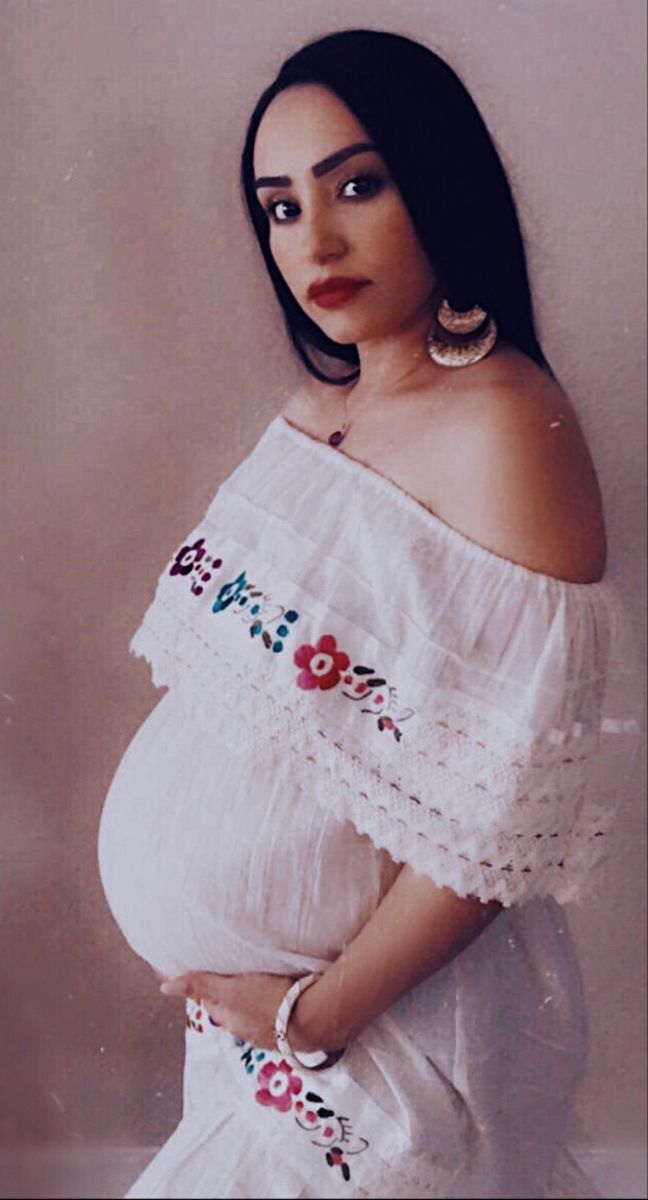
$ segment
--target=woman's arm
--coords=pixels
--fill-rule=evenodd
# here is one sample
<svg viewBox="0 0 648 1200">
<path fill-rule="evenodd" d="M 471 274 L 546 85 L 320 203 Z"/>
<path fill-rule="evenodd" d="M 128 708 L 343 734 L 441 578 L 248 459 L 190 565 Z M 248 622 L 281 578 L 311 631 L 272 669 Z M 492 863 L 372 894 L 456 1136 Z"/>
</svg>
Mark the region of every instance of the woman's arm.
<svg viewBox="0 0 648 1200">
<path fill-rule="evenodd" d="M 400 997 L 455 957 L 493 920 L 502 907 L 498 900 L 485 904 L 475 897 L 460 898 L 447 887 L 438 887 L 428 876 L 418 876 L 405 864 L 368 922 L 335 962 L 328 967 L 321 979 L 303 992 L 293 1008 L 288 1031 L 290 1044 L 296 1052 L 341 1048 Z M 264 972 L 250 972 L 230 976 L 212 972 L 192 971 L 164 981 L 162 989 L 167 995 L 191 997 L 208 1011 L 214 1022 L 257 1047 L 275 1048 L 274 1020 L 281 1000 L 295 977 Z"/>
<path fill-rule="evenodd" d="M 326 971 L 321 980 L 304 991 L 293 1008 L 287 1036 L 294 1050 L 306 1052 L 321 1049 L 333 1050 L 344 1046 L 376 1017 L 391 1006 L 397 999 L 447 963 L 469 945 L 496 916 L 503 906 L 497 900 L 486 904 L 475 897 L 461 898 L 448 888 L 436 885 L 429 877 L 418 875 L 405 864 L 373 915 L 341 955 Z"/>
<path fill-rule="evenodd" d="M 435 458 L 436 465 L 449 464 L 449 470 L 435 481 L 438 496 L 443 496 L 443 516 L 447 523 L 497 554 L 533 570 L 578 583 L 598 582 L 604 570 L 606 546 L 600 491 L 589 451 L 572 407 L 561 387 L 543 377 L 536 386 L 525 376 L 517 383 L 492 385 L 477 407 L 467 405 L 464 419 L 452 425 L 447 455 Z M 503 906 L 497 901 L 485 904 L 475 898 L 462 899 L 405 866 L 366 926 L 319 982 L 306 990 L 296 1003 L 288 1032 L 295 1049 L 339 1048 L 407 991 L 456 956 L 491 922 Z"/>
</svg>

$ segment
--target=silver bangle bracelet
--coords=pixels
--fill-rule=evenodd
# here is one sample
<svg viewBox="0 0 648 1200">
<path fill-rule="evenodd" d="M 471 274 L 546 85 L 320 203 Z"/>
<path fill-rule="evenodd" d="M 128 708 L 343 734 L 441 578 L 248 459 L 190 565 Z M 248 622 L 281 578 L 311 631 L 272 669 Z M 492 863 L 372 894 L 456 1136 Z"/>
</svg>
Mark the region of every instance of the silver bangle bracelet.
<svg viewBox="0 0 648 1200">
<path fill-rule="evenodd" d="M 298 1065 L 311 1070 L 320 1070 L 334 1065 L 343 1055 L 344 1049 L 329 1052 L 321 1050 L 300 1054 L 296 1053 L 289 1044 L 287 1033 L 288 1025 L 293 1008 L 298 998 L 305 989 L 322 977 L 322 972 L 316 972 L 302 977 L 294 982 L 285 994 L 279 1006 L 275 1019 L 274 1029 L 276 1042 L 279 1052 L 285 1056 L 294 1060 Z"/>
</svg>

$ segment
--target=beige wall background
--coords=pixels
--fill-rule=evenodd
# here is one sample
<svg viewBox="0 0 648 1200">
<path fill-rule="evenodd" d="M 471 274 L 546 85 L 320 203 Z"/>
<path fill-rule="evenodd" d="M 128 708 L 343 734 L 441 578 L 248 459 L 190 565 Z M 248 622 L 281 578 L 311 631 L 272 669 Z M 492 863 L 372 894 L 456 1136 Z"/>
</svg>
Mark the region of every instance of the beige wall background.
<svg viewBox="0 0 648 1200">
<path fill-rule="evenodd" d="M 180 1002 L 162 998 L 148 968 L 131 954 L 108 912 L 98 880 L 95 845 L 99 814 L 113 773 L 134 732 L 160 697 L 143 662 L 128 658 L 127 644 L 151 597 L 162 564 L 287 397 L 302 372 L 290 353 L 268 279 L 242 210 L 238 182 L 239 154 L 250 109 L 287 54 L 312 37 L 358 25 L 415 36 L 447 58 L 467 83 L 496 139 L 518 201 L 543 347 L 577 408 L 596 462 L 605 501 L 611 555 L 609 569 L 627 597 L 642 646 L 645 593 L 645 18 L 639 0 L 6 0 L 0 9 L 1 314 L 3 651 L 0 728 L 4 737 L 0 882 L 2 929 L 0 1147 L 28 1143 L 153 1145 L 168 1136 L 180 1115 L 183 1024 Z M 579 945 L 589 1000 L 592 1047 L 572 1137 L 583 1145 L 643 1141 L 645 1126 L 645 756 L 595 897 L 584 909 L 567 909 Z"/>
</svg>

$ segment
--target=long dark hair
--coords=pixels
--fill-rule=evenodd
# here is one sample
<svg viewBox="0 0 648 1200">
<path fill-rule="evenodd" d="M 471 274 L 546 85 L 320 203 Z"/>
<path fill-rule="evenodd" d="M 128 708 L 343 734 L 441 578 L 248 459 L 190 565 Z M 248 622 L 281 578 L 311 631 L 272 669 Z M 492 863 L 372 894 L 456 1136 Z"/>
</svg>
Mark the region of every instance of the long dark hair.
<svg viewBox="0 0 648 1200">
<path fill-rule="evenodd" d="M 334 343 L 300 307 L 276 266 L 269 247 L 269 221 L 254 188 L 253 151 L 260 120 L 274 97 L 291 85 L 309 83 L 324 85 L 341 99 L 362 124 L 384 160 L 400 192 L 425 253 L 437 275 L 441 294 L 460 311 L 479 303 L 497 322 L 499 336 L 525 353 L 555 379 L 537 339 L 523 241 L 509 182 L 491 137 L 475 103 L 453 69 L 433 51 L 408 37 L 378 30 L 352 29 L 335 32 L 305 45 L 283 63 L 275 80 L 261 94 L 248 124 L 241 161 L 241 184 L 251 221 L 282 309 L 290 341 L 310 373 L 323 382 L 344 385 L 359 377 L 359 356 L 355 344 Z M 331 378 L 307 353 L 307 349 L 354 368 L 351 373 Z"/>
</svg>

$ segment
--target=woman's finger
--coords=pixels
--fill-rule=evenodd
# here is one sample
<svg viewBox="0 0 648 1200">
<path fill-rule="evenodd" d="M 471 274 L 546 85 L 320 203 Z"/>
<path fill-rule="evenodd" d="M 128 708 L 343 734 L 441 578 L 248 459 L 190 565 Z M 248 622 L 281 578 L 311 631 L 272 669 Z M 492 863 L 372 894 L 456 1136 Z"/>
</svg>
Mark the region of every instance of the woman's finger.
<svg viewBox="0 0 648 1200">
<path fill-rule="evenodd" d="M 191 976 L 180 976 L 173 979 L 167 980 L 160 985 L 160 991 L 167 995 L 183 997 L 190 997 L 194 995 Z"/>
<path fill-rule="evenodd" d="M 223 976 L 209 972 L 191 972 L 167 981 L 161 985 L 160 989 L 164 994 L 185 997 L 217 1003 L 224 1000 L 227 992 L 228 981 L 233 977 Z"/>
</svg>

